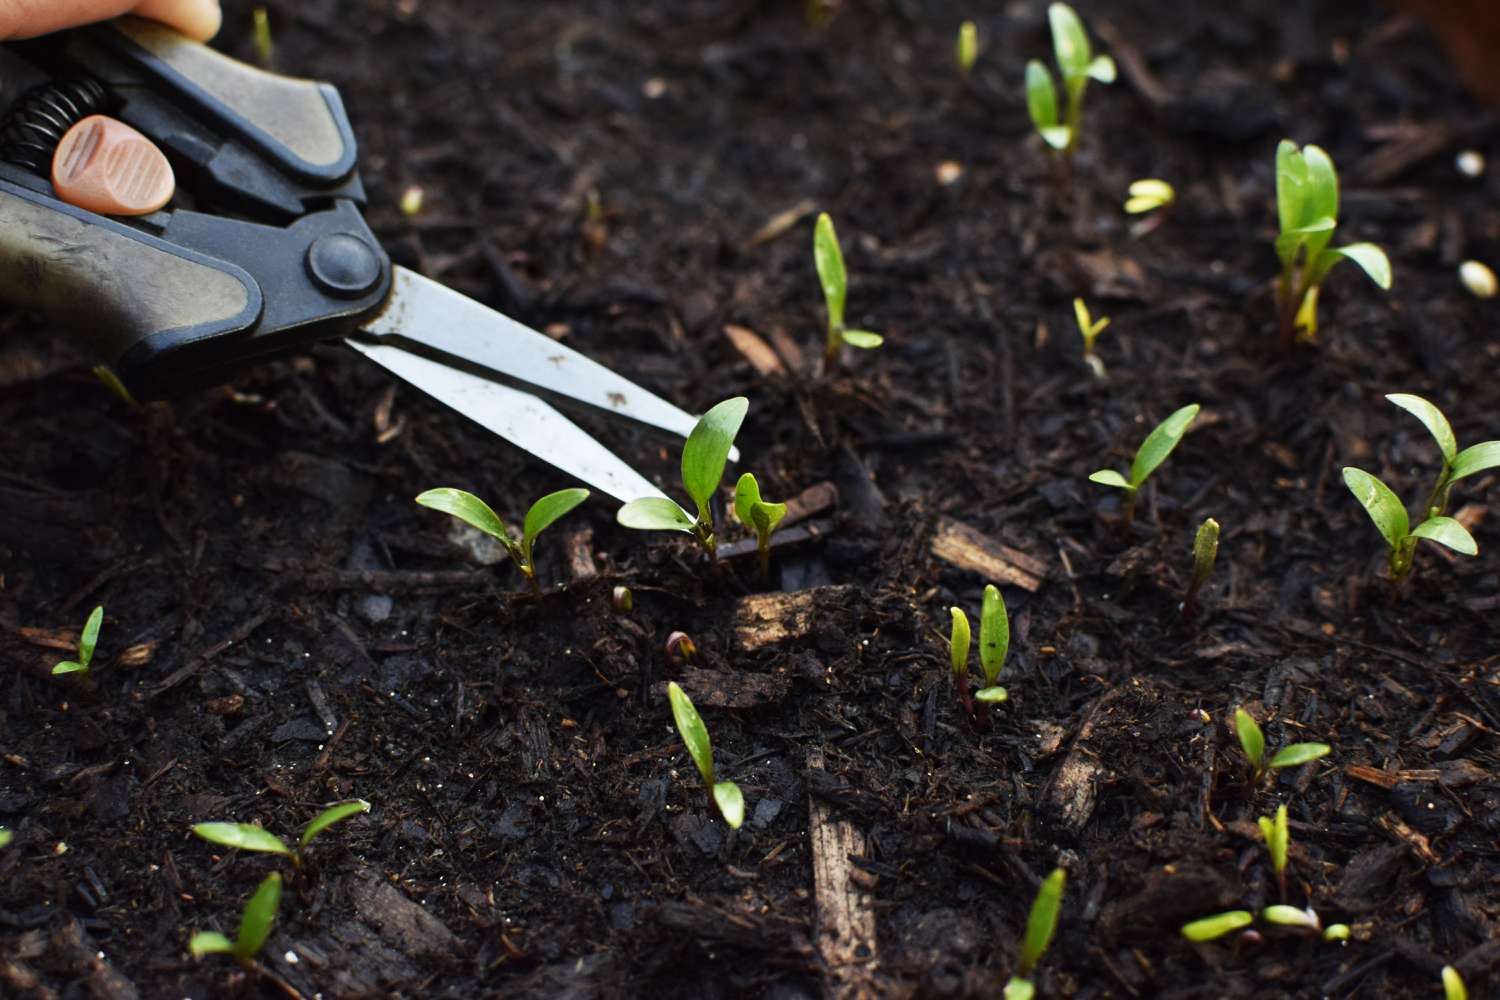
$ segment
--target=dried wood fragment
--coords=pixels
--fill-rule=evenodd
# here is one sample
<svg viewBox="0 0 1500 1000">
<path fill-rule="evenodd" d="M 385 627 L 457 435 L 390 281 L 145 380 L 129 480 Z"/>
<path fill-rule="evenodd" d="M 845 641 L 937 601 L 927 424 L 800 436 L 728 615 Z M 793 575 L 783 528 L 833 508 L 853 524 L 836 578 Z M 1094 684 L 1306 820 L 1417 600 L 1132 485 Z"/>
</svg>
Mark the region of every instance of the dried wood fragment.
<svg viewBox="0 0 1500 1000">
<path fill-rule="evenodd" d="M 459 946 L 459 940 L 442 922 L 375 872 L 366 871 L 354 880 L 351 893 L 356 912 L 362 921 L 377 929 L 384 937 L 398 945 L 406 955 L 435 957 L 455 954 Z"/>
<path fill-rule="evenodd" d="M 739 353 L 755 370 L 760 376 L 785 375 L 785 369 L 781 360 L 769 344 L 750 328 L 729 323 L 722 330 Z"/>
<path fill-rule="evenodd" d="M 1427 864 L 1438 864 L 1438 858 L 1432 850 L 1428 838 L 1416 831 L 1392 813 L 1387 813 L 1379 818 L 1378 825 L 1413 848 Z"/>
<path fill-rule="evenodd" d="M 834 507 L 838 501 L 838 490 L 832 482 L 822 481 L 809 487 L 787 502 L 787 512 L 781 524 L 783 530 L 814 515 L 822 513 Z"/>
<path fill-rule="evenodd" d="M 1067 754 L 1052 774 L 1042 793 L 1041 806 L 1046 819 L 1056 826 L 1076 834 L 1081 831 L 1092 815 L 1097 801 L 1098 784 L 1105 778 L 1106 770 L 1087 743 L 1094 731 L 1100 711 L 1119 694 L 1117 689 L 1102 694 L 1088 710 Z"/>
<path fill-rule="evenodd" d="M 790 639 L 803 637 L 810 632 L 817 621 L 854 598 L 855 587 L 849 585 L 835 585 L 792 592 L 750 595 L 739 602 L 735 612 L 735 643 L 741 651 L 753 651 Z"/>
<path fill-rule="evenodd" d="M 1011 584 L 1029 592 L 1037 592 L 1047 575 L 1047 566 L 1041 560 L 1004 545 L 964 523 L 951 518 L 940 518 L 930 549 L 935 557 L 958 567 L 975 573 L 988 582 Z"/>
<path fill-rule="evenodd" d="M 828 805 L 818 797 L 809 794 L 810 838 L 814 878 L 816 945 L 824 966 L 824 996 L 833 1000 L 860 1000 L 877 996 L 875 976 L 878 966 L 875 916 L 864 878 L 851 863 L 851 858 L 863 855 L 867 849 L 864 834 L 851 823 L 833 818 Z M 808 772 L 824 770 L 824 760 L 821 751 L 813 750 L 808 754 Z"/>
<path fill-rule="evenodd" d="M 815 519 L 787 530 L 778 530 L 771 538 L 770 549 L 774 553 L 825 537 L 832 533 L 833 525 L 831 519 Z M 732 560 L 756 553 L 758 549 L 758 542 L 756 538 L 750 537 L 719 545 L 718 555 L 721 560 Z"/>
<path fill-rule="evenodd" d="M 813 199 L 803 199 L 792 206 L 774 215 L 748 239 L 747 245 L 752 247 L 780 236 L 794 227 L 803 219 L 816 210 L 817 204 Z"/>
<path fill-rule="evenodd" d="M 587 525 L 567 532 L 565 536 L 565 543 L 568 556 L 568 568 L 570 579 L 577 584 L 594 578 L 599 574 L 593 555 L 593 529 Z"/>
<path fill-rule="evenodd" d="M 727 708 L 753 708 L 781 701 L 789 692 L 791 682 L 784 669 L 774 673 L 755 673 L 742 670 L 709 670 L 694 668 L 683 668 L 676 680 L 696 705 Z M 657 686 L 659 692 L 665 699 L 666 686 L 665 681 Z"/>
<path fill-rule="evenodd" d="M 794 372 L 802 372 L 805 367 L 805 356 L 802 348 L 783 326 L 778 325 L 771 328 L 768 336 L 771 343 L 789 371 Z"/>
</svg>

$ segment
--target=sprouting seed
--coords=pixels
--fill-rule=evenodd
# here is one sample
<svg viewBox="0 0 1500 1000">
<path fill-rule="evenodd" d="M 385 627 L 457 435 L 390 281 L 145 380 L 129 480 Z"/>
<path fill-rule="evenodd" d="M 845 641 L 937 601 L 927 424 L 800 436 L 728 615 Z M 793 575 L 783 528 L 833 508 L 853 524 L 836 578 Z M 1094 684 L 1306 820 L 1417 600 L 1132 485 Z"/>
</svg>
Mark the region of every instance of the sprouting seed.
<svg viewBox="0 0 1500 1000">
<path fill-rule="evenodd" d="M 205 931 L 194 934 L 189 943 L 189 950 L 196 958 L 208 954 L 227 954 L 233 957 L 243 966 L 250 969 L 268 937 L 278 909 L 282 891 L 281 874 L 273 872 L 265 878 L 247 903 L 242 914 L 237 938 L 232 940 L 220 932 Z"/>
<path fill-rule="evenodd" d="M 825 213 L 821 213 L 816 221 L 814 233 L 814 262 L 824 296 L 827 315 L 825 346 L 825 368 L 830 371 L 837 365 L 843 344 L 862 349 L 878 348 L 883 342 L 883 336 L 870 331 L 847 329 L 845 325 L 845 309 L 847 293 L 847 274 L 841 249 L 831 218 Z"/>
<path fill-rule="evenodd" d="M 762 579 L 770 580 L 770 539 L 776 528 L 785 517 L 788 509 L 786 503 L 768 503 L 762 499 L 757 481 L 752 473 L 746 472 L 740 478 L 736 486 L 735 501 L 735 512 L 740 521 L 756 532 L 759 563 Z"/>
<path fill-rule="evenodd" d="M 1384 251 L 1373 243 L 1357 243 L 1335 248 L 1329 246 L 1338 218 L 1338 180 L 1332 159 L 1320 147 L 1310 144 L 1299 149 L 1293 141 L 1283 139 L 1276 152 L 1276 188 L 1280 232 L 1274 247 L 1282 266 L 1278 294 L 1280 339 L 1283 347 L 1290 347 L 1294 340 L 1309 342 L 1316 336 L 1318 298 L 1323 281 L 1333 267 L 1345 258 L 1354 262 L 1384 291 L 1392 284 L 1391 265 Z"/>
<path fill-rule="evenodd" d="M 1144 482 L 1178 445 L 1200 410 L 1199 404 L 1191 404 L 1175 411 L 1154 428 L 1139 447 L 1130 467 L 1128 479 L 1123 473 L 1112 470 L 1099 470 L 1088 476 L 1091 482 L 1126 490 L 1123 520 L 1126 525 L 1132 524 L 1139 490 Z"/>
<path fill-rule="evenodd" d="M 537 535 L 589 498 L 590 490 L 579 488 L 566 489 L 543 496 L 531 505 L 524 518 L 521 539 L 517 542 L 499 516 L 482 500 L 473 494 L 454 488 L 437 488 L 423 492 L 414 499 L 420 505 L 449 514 L 498 540 L 534 591 L 539 589 L 533 550 Z"/>
<path fill-rule="evenodd" d="M 295 848 L 290 847 L 278 837 L 257 825 L 231 822 L 210 822 L 194 824 L 191 828 L 193 833 L 203 839 L 227 847 L 250 851 L 279 854 L 290 858 L 297 867 L 301 866 L 307 848 L 311 841 L 330 827 L 354 816 L 369 812 L 371 805 L 367 800 L 355 799 L 332 806 L 318 814 L 304 829 Z"/>
<path fill-rule="evenodd" d="M 749 402 L 745 397 L 735 397 L 715 405 L 699 419 L 684 444 L 681 457 L 681 477 L 684 488 L 696 506 L 696 517 L 669 498 L 659 496 L 638 498 L 623 505 L 617 513 L 617 521 L 625 527 L 641 530 L 678 531 L 691 534 L 712 558 L 718 558 L 711 502 L 718 489 L 737 434 L 748 410 Z"/>
<path fill-rule="evenodd" d="M 1220 526 L 1214 518 L 1207 518 L 1200 525 L 1195 535 L 1193 550 L 1193 564 L 1190 582 L 1181 605 L 1181 612 L 1184 618 L 1191 618 L 1196 610 L 1196 597 L 1201 588 L 1211 575 L 1215 565 L 1219 542 Z"/>
<path fill-rule="evenodd" d="M 1003 1000 L 1031 1000 L 1035 995 L 1035 987 L 1030 978 L 1049 946 L 1059 921 L 1061 901 L 1066 881 L 1066 871 L 1060 867 L 1054 869 L 1042 882 L 1029 912 L 1017 970 L 1004 987 Z"/>
<path fill-rule="evenodd" d="M 1184 938 L 1195 943 L 1211 941 L 1248 926 L 1254 921 L 1254 915 L 1248 911 L 1238 910 L 1221 913 L 1182 925 L 1181 933 Z"/>
<path fill-rule="evenodd" d="M 691 700 L 678 684 L 669 681 L 668 688 L 669 700 L 677 729 L 713 801 L 727 824 L 733 829 L 740 828 L 744 817 L 744 803 L 741 791 L 737 785 L 730 781 L 716 782 L 711 743 L 706 727 Z"/>
<path fill-rule="evenodd" d="M 1141 214 L 1171 205 L 1175 200 L 1175 189 L 1166 181 L 1158 179 L 1141 179 L 1131 183 L 1128 190 L 1130 195 L 1124 205 L 1125 211 L 1130 214 Z"/>
<path fill-rule="evenodd" d="M 1459 265 L 1459 278 L 1466 290 L 1477 298 L 1487 300 L 1495 297 L 1500 288 L 1495 273 L 1484 263 L 1474 260 L 1466 260 Z"/>
<path fill-rule="evenodd" d="M 1298 766 L 1324 757 L 1332 750 L 1328 744 L 1309 742 L 1291 744 L 1283 748 L 1271 757 L 1268 762 L 1265 758 L 1265 747 L 1263 731 L 1253 717 L 1242 708 L 1237 708 L 1234 717 L 1234 728 L 1242 749 L 1252 768 L 1252 784 L 1258 784 L 1269 771 Z"/>
<path fill-rule="evenodd" d="M 1082 22 L 1074 10 L 1065 3 L 1051 3 L 1048 14 L 1057 66 L 1061 75 L 1066 105 L 1059 114 L 1058 97 L 1051 73 L 1040 60 L 1029 60 L 1025 72 L 1025 89 L 1028 111 L 1034 126 L 1048 146 L 1071 160 L 1081 131 L 1083 94 L 1090 79 L 1107 85 L 1114 81 L 1117 72 L 1113 60 L 1107 55 L 1094 56 Z"/>
<path fill-rule="evenodd" d="M 961 76 L 967 79 L 976 61 L 978 52 L 978 38 L 976 24 L 972 21 L 964 21 L 961 26 L 958 35 L 956 46 L 956 60 Z"/>
<path fill-rule="evenodd" d="M 51 672 L 53 676 L 58 676 L 76 673 L 86 680 L 89 676 L 90 666 L 96 647 L 103 616 L 103 606 L 96 606 L 87 619 L 78 642 L 78 658 L 74 660 L 63 660 L 54 665 Z"/>
</svg>

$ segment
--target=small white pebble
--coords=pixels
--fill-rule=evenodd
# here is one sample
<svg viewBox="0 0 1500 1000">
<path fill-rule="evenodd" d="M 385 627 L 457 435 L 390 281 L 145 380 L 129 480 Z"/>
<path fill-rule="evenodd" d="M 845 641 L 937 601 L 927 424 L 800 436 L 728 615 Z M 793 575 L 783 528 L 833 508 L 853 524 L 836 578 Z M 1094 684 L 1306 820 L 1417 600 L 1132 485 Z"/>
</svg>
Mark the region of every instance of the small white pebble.
<svg viewBox="0 0 1500 1000">
<path fill-rule="evenodd" d="M 1469 178 L 1478 178 L 1485 172 L 1486 164 L 1485 156 L 1475 150 L 1467 149 L 1458 153 L 1455 159 L 1455 166 L 1460 173 Z"/>
<path fill-rule="evenodd" d="M 1464 287 L 1474 296 L 1481 299 L 1489 299 L 1495 297 L 1498 289 L 1496 276 L 1490 268 L 1479 261 L 1466 260 L 1459 267 L 1459 278 Z"/>
<path fill-rule="evenodd" d="M 298 963 L 299 959 L 295 952 L 289 950 L 285 952 L 284 957 L 285 962 L 290 965 L 294 965 Z"/>
</svg>

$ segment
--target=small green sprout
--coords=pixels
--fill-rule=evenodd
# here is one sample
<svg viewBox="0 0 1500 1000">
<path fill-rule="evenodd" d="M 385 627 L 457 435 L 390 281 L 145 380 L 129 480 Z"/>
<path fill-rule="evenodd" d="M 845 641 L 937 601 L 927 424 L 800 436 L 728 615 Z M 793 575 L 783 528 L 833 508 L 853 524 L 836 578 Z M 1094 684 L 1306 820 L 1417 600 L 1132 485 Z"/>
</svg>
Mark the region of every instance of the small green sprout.
<svg viewBox="0 0 1500 1000">
<path fill-rule="evenodd" d="M 1196 613 L 1196 597 L 1201 588 L 1210 576 L 1215 565 L 1219 542 L 1220 526 L 1214 518 L 1207 518 L 1200 525 L 1196 533 L 1193 548 L 1193 566 L 1190 582 L 1181 605 L 1181 613 L 1184 618 L 1190 618 Z"/>
<path fill-rule="evenodd" d="M 1468 993 L 1464 982 L 1458 971 L 1453 966 L 1444 966 L 1441 971 L 1441 980 L 1444 990 L 1445 1000 L 1468 1000 Z"/>
<path fill-rule="evenodd" d="M 1211 941 L 1248 926 L 1254 921 L 1253 913 L 1243 910 L 1236 910 L 1218 914 L 1185 924 L 1181 928 L 1181 935 L 1191 942 L 1200 943 Z"/>
<path fill-rule="evenodd" d="M 1123 520 L 1126 525 L 1132 523 L 1139 489 L 1152 472 L 1164 461 L 1177 446 L 1200 410 L 1200 404 L 1190 404 L 1175 411 L 1153 429 L 1140 446 L 1133 460 L 1128 477 L 1114 470 L 1099 470 L 1088 476 L 1091 482 L 1126 490 Z"/>
<path fill-rule="evenodd" d="M 298 868 L 302 865 L 305 850 L 313 839 L 333 825 L 358 814 L 367 813 L 371 807 L 368 801 L 356 799 L 333 806 L 318 814 L 305 828 L 295 849 L 291 848 L 279 838 L 257 825 L 227 822 L 209 822 L 196 824 L 191 827 L 193 833 L 203 839 L 221 845 L 242 850 L 279 854 L 289 857 Z"/>
<path fill-rule="evenodd" d="M 1094 56 L 1082 22 L 1070 6 L 1063 3 L 1052 3 L 1048 11 L 1057 64 L 1067 102 L 1063 117 L 1059 117 L 1057 94 L 1051 74 L 1040 60 L 1032 59 L 1026 66 L 1025 86 L 1028 109 L 1032 122 L 1048 146 L 1071 159 L 1081 129 L 1082 101 L 1088 80 L 1092 79 L 1104 84 L 1112 84 L 1116 75 L 1115 63 L 1108 55 Z"/>
<path fill-rule="evenodd" d="M 676 682 L 668 682 L 668 693 L 676 727 L 712 798 L 724 820 L 733 829 L 738 829 L 744 820 L 744 803 L 741 791 L 735 783 L 728 781 L 716 782 L 711 743 L 705 725 L 690 699 Z"/>
<path fill-rule="evenodd" d="M 1424 538 L 1463 554 L 1472 556 L 1477 554 L 1477 544 L 1462 524 L 1453 518 L 1438 514 L 1436 507 L 1430 508 L 1426 519 L 1411 530 L 1406 509 L 1398 497 L 1378 477 L 1357 468 L 1346 467 L 1341 471 L 1346 485 L 1368 514 L 1389 547 L 1388 565 L 1392 581 L 1399 583 L 1412 568 L 1417 543 Z"/>
<path fill-rule="evenodd" d="M 258 6 L 252 9 L 252 19 L 254 47 L 259 64 L 265 68 L 269 68 L 272 62 L 274 52 L 271 27 L 268 13 L 265 7 Z"/>
<path fill-rule="evenodd" d="M 1351 928 L 1346 924 L 1340 923 L 1336 923 L 1328 926 L 1323 932 L 1322 937 L 1325 942 L 1338 942 L 1349 941 L 1351 934 Z"/>
<path fill-rule="evenodd" d="M 999 703 L 1008 699 L 1008 691 L 996 683 L 1008 652 L 1010 637 L 1008 613 L 999 589 L 990 583 L 985 589 L 982 604 L 979 642 L 981 664 L 986 680 L 986 686 L 975 693 L 975 699 L 985 703 Z"/>
<path fill-rule="evenodd" d="M 1161 179 L 1141 179 L 1131 183 L 1128 190 L 1129 196 L 1124 205 L 1125 211 L 1130 214 L 1141 214 L 1169 206 L 1175 202 L 1175 191 L 1172 185 Z"/>
<path fill-rule="evenodd" d="M 1322 933 L 1321 919 L 1311 907 L 1304 909 L 1284 904 L 1275 904 L 1265 908 L 1262 912 L 1262 919 L 1274 925 Z"/>
<path fill-rule="evenodd" d="M 1280 233 L 1274 246 L 1282 267 L 1278 291 L 1280 339 L 1283 347 L 1290 347 L 1294 341 L 1311 342 L 1317 333 L 1317 309 L 1320 286 L 1333 266 L 1345 259 L 1353 260 L 1381 289 L 1389 290 L 1392 280 L 1390 263 L 1384 251 L 1372 243 L 1357 243 L 1338 248 L 1328 247 L 1338 220 L 1338 181 L 1333 162 L 1325 151 L 1311 143 L 1299 150 L 1294 142 L 1282 139 L 1276 152 L 1276 189 Z"/>
<path fill-rule="evenodd" d="M 1440 409 L 1422 397 L 1411 394 L 1388 394 L 1386 399 L 1417 417 L 1429 431 L 1439 448 L 1443 459 L 1443 467 L 1423 509 L 1431 511 L 1435 508 L 1438 515 L 1444 514 L 1447 509 L 1452 482 L 1500 466 L 1500 440 L 1485 441 L 1460 450 L 1450 424 Z"/>
<path fill-rule="evenodd" d="M 847 276 L 841 248 L 832 222 L 827 213 L 821 213 L 816 222 L 814 236 L 814 259 L 827 310 L 827 323 L 825 353 L 825 367 L 830 370 L 837 365 L 842 344 L 864 349 L 878 348 L 883 342 L 883 336 L 870 331 L 845 329 L 845 309 L 847 289 Z"/>
<path fill-rule="evenodd" d="M 247 903 L 242 914 L 237 938 L 232 941 L 222 933 L 210 931 L 199 932 L 190 939 L 189 949 L 195 958 L 208 954 L 228 954 L 248 969 L 253 967 L 254 960 L 266 942 L 274 923 L 282 892 L 281 874 L 273 872 L 265 878 Z"/>
<path fill-rule="evenodd" d="M 134 397 L 116 373 L 106 365 L 96 365 L 91 370 L 93 375 L 107 388 L 129 407 L 136 410 L 140 410 L 140 404 Z"/>
<path fill-rule="evenodd" d="M 586 500 L 590 494 L 590 490 L 579 488 L 564 489 L 541 497 L 529 508 L 524 518 L 521 541 L 516 541 L 503 521 L 483 500 L 468 492 L 453 488 L 437 488 L 423 492 L 414 499 L 420 505 L 449 514 L 498 540 L 534 590 L 538 590 L 533 549 L 536 538 L 540 533 Z"/>
<path fill-rule="evenodd" d="M 966 614 L 962 609 L 955 606 L 950 608 L 952 622 L 949 641 L 950 657 L 954 681 L 967 714 L 973 718 L 974 710 L 970 694 L 968 678 L 968 665 L 971 640 L 971 627 Z"/>
<path fill-rule="evenodd" d="M 78 659 L 61 661 L 54 665 L 51 672 L 53 676 L 58 676 L 77 673 L 86 680 L 90 673 L 90 666 L 96 647 L 103 616 L 103 606 L 96 606 L 87 619 L 78 642 Z"/>
<path fill-rule="evenodd" d="M 617 585 L 613 588 L 611 597 L 613 606 L 616 611 L 623 613 L 630 613 L 634 608 L 634 599 L 632 590 L 628 586 Z"/>
<path fill-rule="evenodd" d="M 13 841 L 14 837 L 13 832 L 6 828 L 0 827 L 0 848 L 6 847 Z"/>
<path fill-rule="evenodd" d="M 1286 871 L 1290 841 L 1287 811 L 1285 804 L 1280 804 L 1277 809 L 1274 819 L 1262 816 L 1257 818 L 1257 823 L 1263 836 L 1277 881 L 1281 899 L 1286 899 Z"/>
<path fill-rule="evenodd" d="M 1263 732 L 1252 716 L 1242 708 L 1237 708 L 1234 717 L 1234 727 L 1242 749 L 1252 768 L 1252 784 L 1258 784 L 1268 771 L 1298 766 L 1324 757 L 1332 750 L 1328 744 L 1308 742 L 1292 744 L 1284 747 L 1266 762 Z"/>
<path fill-rule="evenodd" d="M 768 503 L 762 500 L 757 481 L 752 473 L 746 472 L 740 478 L 736 486 L 735 501 L 735 512 L 741 522 L 756 531 L 761 578 L 770 580 L 770 539 L 776 528 L 785 517 L 788 509 L 786 503 Z"/>
<path fill-rule="evenodd" d="M 1083 339 L 1085 360 L 1090 361 L 1096 375 L 1103 377 L 1103 366 L 1097 362 L 1094 353 L 1094 345 L 1097 337 L 1111 322 L 1110 317 L 1102 317 L 1094 321 L 1086 304 L 1082 298 L 1074 298 L 1073 303 L 1076 324 Z"/>
<path fill-rule="evenodd" d="M 956 46 L 956 59 L 959 71 L 963 78 L 968 78 L 976 61 L 978 52 L 978 38 L 976 24 L 972 21 L 966 21 L 961 25 L 958 35 Z"/>
<path fill-rule="evenodd" d="M 1035 995 L 1035 987 L 1030 978 L 1047 949 L 1055 932 L 1059 919 L 1061 898 L 1065 887 L 1066 871 L 1060 867 L 1054 869 L 1042 882 L 1029 913 L 1017 971 L 1005 985 L 1003 993 L 1004 1000 L 1031 1000 Z"/>
<path fill-rule="evenodd" d="M 681 477 L 684 488 L 697 507 L 696 519 L 673 500 L 662 497 L 646 497 L 633 500 L 621 507 L 616 520 L 625 527 L 641 530 L 670 530 L 692 534 L 712 558 L 717 558 L 717 547 L 710 503 L 720 484 L 728 457 L 749 405 L 746 397 L 735 397 L 715 405 L 700 418 L 685 442 L 681 457 Z"/>
</svg>

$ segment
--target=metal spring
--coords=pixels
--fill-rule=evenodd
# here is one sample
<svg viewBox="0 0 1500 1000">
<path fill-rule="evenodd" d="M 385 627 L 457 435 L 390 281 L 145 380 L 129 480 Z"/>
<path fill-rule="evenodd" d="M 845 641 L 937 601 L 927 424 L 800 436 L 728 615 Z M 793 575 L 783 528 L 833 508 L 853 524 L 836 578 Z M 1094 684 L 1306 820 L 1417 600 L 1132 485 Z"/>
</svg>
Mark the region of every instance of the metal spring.
<svg viewBox="0 0 1500 1000">
<path fill-rule="evenodd" d="M 26 168 L 44 177 L 50 175 L 53 154 L 62 138 L 75 123 L 100 109 L 106 101 L 107 91 L 96 79 L 86 77 L 42 84 L 27 90 L 14 103 L 0 130 L 0 159 Z"/>
</svg>

